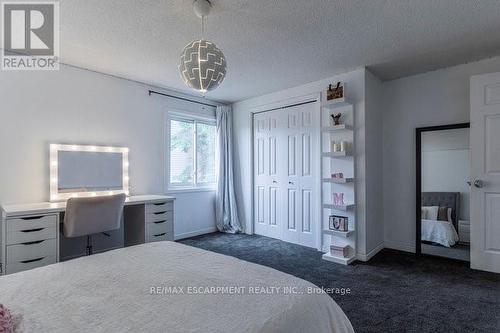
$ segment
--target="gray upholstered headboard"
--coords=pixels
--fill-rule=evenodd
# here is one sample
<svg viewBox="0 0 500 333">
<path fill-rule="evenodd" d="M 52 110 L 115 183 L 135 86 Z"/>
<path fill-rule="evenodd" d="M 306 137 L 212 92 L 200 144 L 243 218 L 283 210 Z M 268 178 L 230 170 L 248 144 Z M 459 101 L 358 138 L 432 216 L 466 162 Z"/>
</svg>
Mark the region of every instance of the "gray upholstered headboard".
<svg viewBox="0 0 500 333">
<path fill-rule="evenodd" d="M 458 231 L 458 216 L 460 209 L 460 192 L 421 192 L 421 198 L 422 206 L 436 206 L 452 208 L 452 218 L 453 224 Z"/>
</svg>

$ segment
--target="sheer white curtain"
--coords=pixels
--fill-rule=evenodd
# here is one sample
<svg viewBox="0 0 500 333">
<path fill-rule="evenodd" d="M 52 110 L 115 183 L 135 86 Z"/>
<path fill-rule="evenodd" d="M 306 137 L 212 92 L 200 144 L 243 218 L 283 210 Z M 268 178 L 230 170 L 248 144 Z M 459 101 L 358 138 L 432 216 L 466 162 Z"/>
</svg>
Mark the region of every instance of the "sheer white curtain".
<svg viewBox="0 0 500 333">
<path fill-rule="evenodd" d="M 216 200 L 216 224 L 219 231 L 229 233 L 235 233 L 243 231 L 238 217 L 236 200 L 233 179 L 233 163 L 232 140 L 232 111 L 230 107 L 226 106 L 218 106 L 216 112 L 218 149 L 217 150 L 217 160 L 218 166 Z"/>
</svg>

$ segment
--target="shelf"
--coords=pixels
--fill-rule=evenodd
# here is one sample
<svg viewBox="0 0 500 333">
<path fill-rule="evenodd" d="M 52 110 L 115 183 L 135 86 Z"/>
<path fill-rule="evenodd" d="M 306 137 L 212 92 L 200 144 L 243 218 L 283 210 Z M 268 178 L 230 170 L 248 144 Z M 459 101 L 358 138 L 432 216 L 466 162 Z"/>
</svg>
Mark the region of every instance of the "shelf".
<svg viewBox="0 0 500 333">
<path fill-rule="evenodd" d="M 329 101 L 325 101 L 322 105 L 323 108 L 331 110 L 329 109 L 332 109 L 339 108 L 353 105 L 347 101 L 346 102 L 345 96 L 344 98 L 331 100 Z"/>
<path fill-rule="evenodd" d="M 355 207 L 355 204 L 338 205 L 328 204 L 323 204 L 323 208 L 330 209 L 338 210 L 342 211 L 346 211 L 350 209 Z"/>
<path fill-rule="evenodd" d="M 345 151 L 341 152 L 326 152 L 322 153 L 322 156 L 325 157 L 335 158 L 344 157 L 348 157 L 353 156 L 349 154 L 351 153 L 349 153 Z"/>
<path fill-rule="evenodd" d="M 351 125 L 341 124 L 342 125 L 337 125 L 333 126 L 325 127 L 322 128 L 322 132 L 334 132 L 349 131 L 353 131 L 353 127 Z"/>
<path fill-rule="evenodd" d="M 353 256 L 345 258 L 341 257 L 333 256 L 329 253 L 326 253 L 321 257 L 325 260 L 333 262 L 340 264 L 347 265 L 351 263 L 356 260 L 355 256 Z"/>
<path fill-rule="evenodd" d="M 338 179 L 332 178 L 323 178 L 322 180 L 323 182 L 332 183 L 341 184 L 352 183 L 354 182 L 354 178 L 336 178 Z"/>
<path fill-rule="evenodd" d="M 327 229 L 322 231 L 324 232 L 323 233 L 342 237 L 347 238 L 354 234 L 355 234 L 355 230 L 351 230 L 344 232 L 345 231 L 340 231 Z"/>
</svg>

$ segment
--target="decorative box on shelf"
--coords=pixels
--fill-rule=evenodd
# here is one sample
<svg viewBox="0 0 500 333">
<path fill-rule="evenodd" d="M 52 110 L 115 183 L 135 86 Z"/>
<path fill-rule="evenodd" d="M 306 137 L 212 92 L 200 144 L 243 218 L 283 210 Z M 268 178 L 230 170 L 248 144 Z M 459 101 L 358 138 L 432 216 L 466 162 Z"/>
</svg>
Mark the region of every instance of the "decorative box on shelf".
<svg viewBox="0 0 500 333">
<path fill-rule="evenodd" d="M 333 256 L 340 257 L 344 258 L 349 257 L 349 246 L 347 245 L 339 245 L 334 244 L 330 245 L 330 254 Z"/>
</svg>

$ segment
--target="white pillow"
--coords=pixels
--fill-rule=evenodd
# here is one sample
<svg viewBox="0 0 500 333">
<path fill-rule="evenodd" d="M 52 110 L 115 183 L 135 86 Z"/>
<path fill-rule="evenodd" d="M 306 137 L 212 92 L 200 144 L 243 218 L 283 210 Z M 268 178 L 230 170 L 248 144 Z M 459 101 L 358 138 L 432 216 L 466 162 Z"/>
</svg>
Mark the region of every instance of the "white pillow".
<svg viewBox="0 0 500 333">
<path fill-rule="evenodd" d="M 447 215 L 448 222 L 453 223 L 452 216 L 452 208 L 448 208 Z"/>
<path fill-rule="evenodd" d="M 423 207 L 421 207 L 421 219 L 426 219 L 427 211 L 428 210 Z"/>
<path fill-rule="evenodd" d="M 426 219 L 429 220 L 437 220 L 438 216 L 439 206 L 425 206 L 423 207 L 426 211 Z"/>
</svg>

